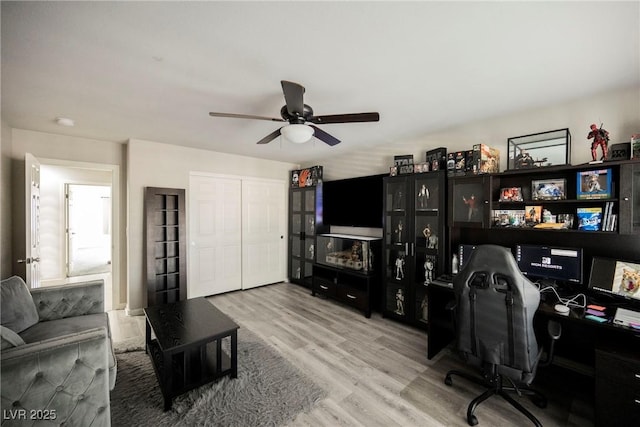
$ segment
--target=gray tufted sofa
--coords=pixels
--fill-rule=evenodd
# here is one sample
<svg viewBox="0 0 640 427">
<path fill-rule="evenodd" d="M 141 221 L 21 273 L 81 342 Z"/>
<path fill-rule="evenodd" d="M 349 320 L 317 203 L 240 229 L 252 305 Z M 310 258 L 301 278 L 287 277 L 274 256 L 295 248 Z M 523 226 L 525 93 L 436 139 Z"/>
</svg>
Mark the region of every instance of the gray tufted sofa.
<svg viewBox="0 0 640 427">
<path fill-rule="evenodd" d="M 2 427 L 30 425 L 34 424 L 76 426 L 110 426 L 109 392 L 115 386 L 116 372 L 116 360 L 112 348 L 108 318 L 104 310 L 104 284 L 101 280 L 78 284 L 29 289 L 21 278 L 15 276 L 0 282 L 1 294 L 1 385 Z"/>
</svg>

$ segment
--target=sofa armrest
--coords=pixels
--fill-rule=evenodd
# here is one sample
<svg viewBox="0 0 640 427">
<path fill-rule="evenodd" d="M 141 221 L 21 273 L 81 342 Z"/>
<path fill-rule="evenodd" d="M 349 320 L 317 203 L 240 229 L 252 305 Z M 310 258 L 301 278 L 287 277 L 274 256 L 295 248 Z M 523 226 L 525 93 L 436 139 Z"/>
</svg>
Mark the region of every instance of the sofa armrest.
<svg viewBox="0 0 640 427">
<path fill-rule="evenodd" d="M 97 280 L 88 282 L 31 289 L 31 294 L 39 316 L 39 321 L 45 321 L 77 316 L 100 313 L 104 312 L 104 280 Z"/>
<path fill-rule="evenodd" d="M 54 418 L 57 425 L 77 425 L 110 426 L 108 355 L 108 342 L 106 328 L 96 328 L 83 332 L 3 350 L 1 354 L 1 399 L 2 413 L 8 416 L 14 415 L 15 420 L 3 418 L 3 426 L 17 425 L 27 420 L 34 420 L 29 416 L 36 413 L 38 417 Z"/>
</svg>

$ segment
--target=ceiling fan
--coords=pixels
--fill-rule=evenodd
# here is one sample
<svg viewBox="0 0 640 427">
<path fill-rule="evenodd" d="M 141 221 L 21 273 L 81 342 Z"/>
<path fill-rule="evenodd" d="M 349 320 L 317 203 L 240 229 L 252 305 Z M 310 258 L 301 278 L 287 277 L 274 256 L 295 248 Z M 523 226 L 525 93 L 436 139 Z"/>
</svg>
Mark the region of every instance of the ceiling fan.
<svg viewBox="0 0 640 427">
<path fill-rule="evenodd" d="M 313 109 L 303 101 L 304 87 L 297 83 L 283 80 L 281 83 L 286 104 L 282 107 L 280 112 L 281 118 L 276 118 L 253 115 L 238 114 L 232 113 L 210 112 L 209 115 L 213 117 L 220 117 L 264 120 L 290 123 L 273 132 L 256 143 L 265 144 L 270 142 L 282 134 L 286 138 L 292 142 L 301 143 L 307 142 L 313 135 L 332 147 L 341 141 L 313 124 L 328 124 L 379 121 L 379 113 L 375 112 L 314 116 Z M 314 123 L 310 125 L 304 124 L 307 122 Z"/>
</svg>

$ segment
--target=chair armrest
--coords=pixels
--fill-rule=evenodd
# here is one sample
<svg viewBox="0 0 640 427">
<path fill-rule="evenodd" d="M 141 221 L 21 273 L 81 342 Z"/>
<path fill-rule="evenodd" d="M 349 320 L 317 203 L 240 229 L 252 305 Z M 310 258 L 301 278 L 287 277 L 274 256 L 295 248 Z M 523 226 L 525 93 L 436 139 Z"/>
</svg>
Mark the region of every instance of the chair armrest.
<svg viewBox="0 0 640 427">
<path fill-rule="evenodd" d="M 31 414 L 55 420 L 56 425 L 91 425 L 110 426 L 108 352 L 108 341 L 106 328 L 96 328 L 87 331 L 16 347 L 2 351 L 1 370 L 1 402 L 3 414 L 23 415 L 28 421 Z"/>
<path fill-rule="evenodd" d="M 91 314 L 95 314 L 104 312 L 104 280 L 97 280 L 81 283 L 47 287 L 32 289 L 31 294 L 39 316 L 39 321 L 45 321 Z"/>
</svg>

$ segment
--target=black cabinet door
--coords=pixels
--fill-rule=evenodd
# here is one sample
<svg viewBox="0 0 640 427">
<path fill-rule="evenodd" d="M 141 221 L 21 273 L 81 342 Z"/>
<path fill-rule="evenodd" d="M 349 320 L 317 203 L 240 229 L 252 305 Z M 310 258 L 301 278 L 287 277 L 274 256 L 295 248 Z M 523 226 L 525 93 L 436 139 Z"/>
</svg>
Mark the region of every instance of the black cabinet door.
<svg viewBox="0 0 640 427">
<path fill-rule="evenodd" d="M 622 164 L 620 170 L 619 224 L 619 232 L 622 234 L 640 234 L 640 164 L 636 163 Z"/>
<path fill-rule="evenodd" d="M 289 281 L 311 288 L 312 266 L 315 259 L 315 241 L 318 230 L 322 225 L 321 209 L 322 201 L 321 182 L 317 186 L 304 188 L 294 188 L 290 190 L 289 207 L 289 238 L 288 275 Z"/>
</svg>

